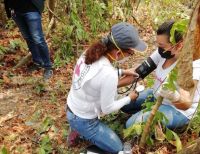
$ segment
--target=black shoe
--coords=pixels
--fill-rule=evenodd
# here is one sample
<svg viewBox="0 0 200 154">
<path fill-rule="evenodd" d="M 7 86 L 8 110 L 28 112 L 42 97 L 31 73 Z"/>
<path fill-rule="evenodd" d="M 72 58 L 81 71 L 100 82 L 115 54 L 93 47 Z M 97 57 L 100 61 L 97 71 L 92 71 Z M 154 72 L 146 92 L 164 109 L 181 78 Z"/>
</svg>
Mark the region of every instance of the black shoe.
<svg viewBox="0 0 200 154">
<path fill-rule="evenodd" d="M 44 72 L 43 76 L 45 81 L 46 80 L 47 80 L 52 77 L 53 73 L 53 70 L 51 69 L 45 69 Z"/>
<path fill-rule="evenodd" d="M 42 69 L 42 65 L 35 63 L 32 64 L 32 65 L 28 67 L 28 72 L 38 71 L 38 70 Z"/>
</svg>

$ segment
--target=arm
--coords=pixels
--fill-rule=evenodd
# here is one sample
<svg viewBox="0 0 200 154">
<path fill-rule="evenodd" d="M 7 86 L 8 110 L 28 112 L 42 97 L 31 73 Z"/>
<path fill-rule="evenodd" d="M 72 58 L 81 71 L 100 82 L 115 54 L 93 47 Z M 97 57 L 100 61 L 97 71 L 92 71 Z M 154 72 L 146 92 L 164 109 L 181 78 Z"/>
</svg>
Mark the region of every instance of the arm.
<svg viewBox="0 0 200 154">
<path fill-rule="evenodd" d="M 100 97 L 101 109 L 104 114 L 108 114 L 110 113 L 118 110 L 125 105 L 131 102 L 131 98 L 133 99 L 137 97 L 137 94 L 133 94 L 135 93 L 133 91 L 130 95 L 118 100 L 115 100 L 115 96 L 117 91 L 117 86 L 118 80 L 117 76 L 112 75 L 108 74 L 104 76 L 101 81 L 102 85 L 101 83 Z"/>
<path fill-rule="evenodd" d="M 192 102 L 189 95 L 190 95 L 189 92 L 185 91 L 186 90 L 180 89 L 179 93 L 178 91 L 165 90 L 166 89 L 162 88 L 158 91 L 158 95 L 164 98 L 169 100 L 177 109 L 186 110 L 191 107 Z"/>
<path fill-rule="evenodd" d="M 187 109 L 190 108 L 193 102 L 194 97 L 197 87 L 199 83 L 200 76 L 199 71 L 200 73 L 200 61 L 199 59 L 195 61 L 193 61 L 193 76 L 194 86 L 192 90 L 191 89 L 190 93 L 183 90 L 178 91 L 180 92 L 180 100 L 177 102 L 173 102 L 173 103 L 177 108 L 185 110 L 183 109 Z"/>
<path fill-rule="evenodd" d="M 190 96 L 190 93 L 189 92 L 182 89 L 179 90 L 180 97 L 178 101 L 173 101 L 172 103 L 177 109 L 186 110 L 190 108 L 192 104 L 192 100 Z"/>
<path fill-rule="evenodd" d="M 118 88 L 121 87 L 123 87 L 131 84 L 135 78 L 133 77 L 135 76 L 125 76 L 121 78 L 120 77 L 118 84 Z"/>
<path fill-rule="evenodd" d="M 171 101 L 171 102 L 177 109 L 186 110 L 190 108 L 193 102 L 194 94 L 198 84 L 198 81 L 196 80 L 194 80 L 194 84 L 195 84 L 193 89 L 191 93 L 190 92 L 185 90 L 181 88 L 177 91 L 165 90 L 162 88 L 158 91 L 158 95 L 162 96 L 162 97 Z"/>
<path fill-rule="evenodd" d="M 194 94 L 196 90 L 198 83 L 198 81 L 196 80 L 194 80 L 194 87 L 191 93 L 191 95 L 189 92 L 182 89 L 179 90 L 180 95 L 180 99 L 178 101 L 174 102 L 172 102 L 175 107 L 182 110 L 186 110 L 190 108 L 193 102 Z"/>
<path fill-rule="evenodd" d="M 156 69 L 157 65 L 159 62 L 161 58 L 157 50 L 155 52 L 136 68 L 133 68 L 126 71 L 130 71 L 134 72 L 137 71 L 141 76 L 139 77 L 144 78 L 154 70 Z M 132 76 L 125 76 L 119 80 L 118 87 L 121 87 L 126 86 L 130 84 L 134 81 L 135 78 Z"/>
<path fill-rule="evenodd" d="M 121 77 L 118 82 L 118 88 L 121 87 L 126 86 L 132 83 L 134 79 L 138 78 L 139 76 L 135 71 L 135 69 L 133 68 L 125 70 L 120 69 L 122 73 L 120 77 Z"/>
</svg>

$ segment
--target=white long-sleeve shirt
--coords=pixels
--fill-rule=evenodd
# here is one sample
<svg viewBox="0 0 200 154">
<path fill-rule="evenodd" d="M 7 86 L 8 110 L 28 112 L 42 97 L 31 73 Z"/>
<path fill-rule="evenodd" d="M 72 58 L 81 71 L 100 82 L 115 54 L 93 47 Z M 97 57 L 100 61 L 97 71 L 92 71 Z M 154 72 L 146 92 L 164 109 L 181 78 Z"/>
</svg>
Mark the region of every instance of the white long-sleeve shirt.
<svg viewBox="0 0 200 154">
<path fill-rule="evenodd" d="M 122 107 L 130 102 L 130 97 L 128 97 L 128 96 L 118 100 L 115 100 L 117 91 L 118 77 L 116 71 L 113 67 L 110 62 L 106 57 L 102 57 L 101 59 L 90 65 L 86 65 L 84 62 L 85 58 L 84 53 L 78 60 L 74 70 L 71 88 L 67 98 L 67 104 L 70 108 L 74 114 L 82 118 L 88 119 L 92 119 L 95 118 L 100 115 L 101 111 L 104 114 L 108 114 L 115 111 L 119 110 Z"/>
</svg>

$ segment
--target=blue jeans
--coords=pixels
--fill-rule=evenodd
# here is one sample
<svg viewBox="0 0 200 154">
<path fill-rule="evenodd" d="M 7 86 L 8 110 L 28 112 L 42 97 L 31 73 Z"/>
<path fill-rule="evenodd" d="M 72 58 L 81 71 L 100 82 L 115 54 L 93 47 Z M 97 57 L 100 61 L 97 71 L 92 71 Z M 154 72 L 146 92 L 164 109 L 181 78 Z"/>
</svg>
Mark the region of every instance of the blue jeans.
<svg viewBox="0 0 200 154">
<path fill-rule="evenodd" d="M 12 17 L 15 22 L 19 28 L 20 32 L 21 32 L 23 37 L 26 41 L 29 49 L 32 55 L 33 62 L 34 62 L 41 65 L 45 68 L 51 68 L 52 66 L 50 59 L 48 46 L 44 38 L 44 35 L 42 29 L 41 16 L 39 12 L 31 12 L 23 13 L 15 12 L 15 13 Z"/>
<path fill-rule="evenodd" d="M 108 127 L 104 124 L 97 119 L 99 118 L 91 119 L 84 119 L 77 116 L 69 111 L 67 111 L 67 118 L 71 128 L 79 132 L 80 135 L 85 139 L 91 142 L 97 146 L 101 149 L 110 153 L 117 153 L 123 149 L 123 146 L 121 141 L 114 131 L 113 131 Z"/>
<path fill-rule="evenodd" d="M 143 105 L 145 101 L 149 96 L 149 101 L 154 102 L 155 99 L 153 95 L 153 91 L 152 89 L 149 89 L 145 90 L 141 92 L 140 92 L 138 97 L 135 101 L 131 102 L 128 104 L 122 107 L 121 110 L 122 111 L 129 114 L 133 114 L 137 113 L 137 112 L 142 110 L 142 103 Z"/>
<path fill-rule="evenodd" d="M 142 110 L 141 112 L 142 107 L 142 103 L 143 105 L 145 101 L 148 96 L 153 96 L 153 90 L 152 89 L 148 89 L 140 93 L 138 98 L 134 103 L 132 102 L 126 106 L 125 107 L 126 110 L 130 112 L 130 110 L 133 110 L 135 113 L 127 120 L 126 124 L 126 128 L 127 128 L 136 123 L 138 123 L 145 122 L 149 116 L 150 114 L 150 112 L 145 112 L 144 114 Z M 158 110 L 164 114 L 167 118 L 169 122 L 167 123 L 164 122 L 164 125 L 169 128 L 171 129 L 178 128 L 183 126 L 189 122 L 189 119 L 184 115 L 178 111 L 173 107 L 169 105 L 162 104 L 159 108 Z M 150 100 L 150 101 L 154 101 L 154 97 L 152 97 Z M 138 108 L 138 112 L 137 110 Z"/>
</svg>

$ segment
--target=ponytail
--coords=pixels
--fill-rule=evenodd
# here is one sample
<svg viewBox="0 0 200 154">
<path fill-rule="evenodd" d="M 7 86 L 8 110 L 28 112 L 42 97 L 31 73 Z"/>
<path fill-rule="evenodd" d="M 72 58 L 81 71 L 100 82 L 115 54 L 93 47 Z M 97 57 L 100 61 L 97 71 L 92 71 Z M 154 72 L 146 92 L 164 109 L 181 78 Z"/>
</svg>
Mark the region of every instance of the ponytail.
<svg viewBox="0 0 200 154">
<path fill-rule="evenodd" d="M 115 48 L 116 48 L 113 43 L 109 41 L 108 37 L 106 37 L 104 38 L 100 41 L 97 42 L 93 44 L 86 50 L 85 59 L 85 63 L 88 65 L 93 63 L 100 59 L 102 56 L 107 55 L 105 54 L 111 51 Z"/>
</svg>

